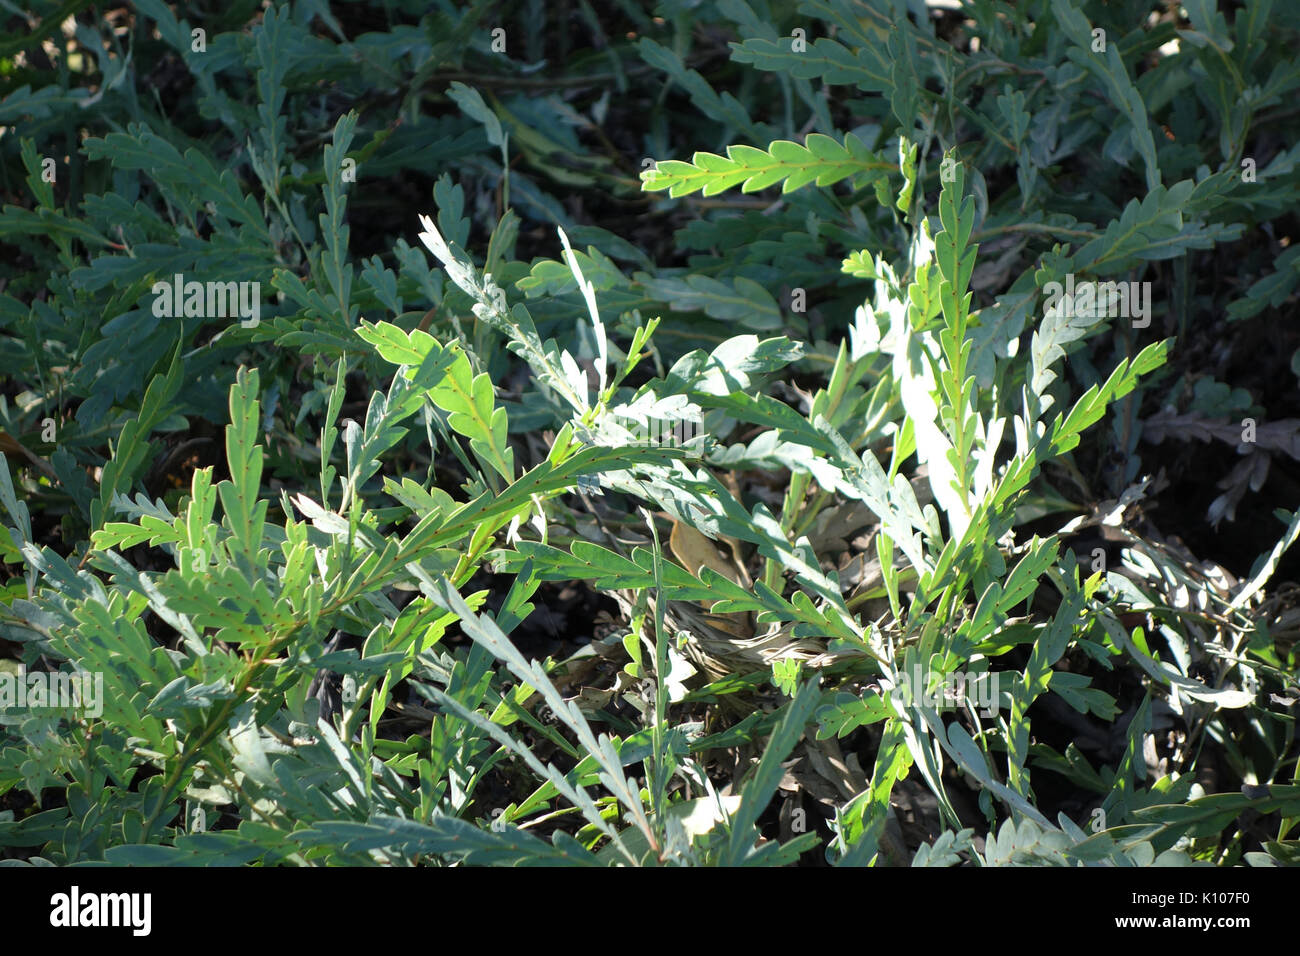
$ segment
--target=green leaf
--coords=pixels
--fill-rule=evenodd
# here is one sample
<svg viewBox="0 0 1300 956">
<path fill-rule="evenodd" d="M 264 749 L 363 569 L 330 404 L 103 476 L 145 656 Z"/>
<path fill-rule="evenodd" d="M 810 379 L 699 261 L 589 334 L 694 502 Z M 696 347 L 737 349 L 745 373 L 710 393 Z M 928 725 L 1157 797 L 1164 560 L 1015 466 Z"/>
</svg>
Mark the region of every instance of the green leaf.
<svg viewBox="0 0 1300 956">
<path fill-rule="evenodd" d="M 1155 190 L 1160 184 L 1160 175 L 1155 146 L 1145 105 L 1140 94 L 1131 80 L 1113 39 L 1105 38 L 1103 30 L 1104 53 L 1094 51 L 1093 34 L 1090 25 L 1082 12 L 1071 6 L 1064 0 L 1052 0 L 1052 11 L 1058 23 L 1073 45 L 1067 52 L 1069 58 L 1098 77 L 1112 102 L 1131 124 L 1131 135 L 1135 145 L 1144 162 L 1148 190 Z"/>
<path fill-rule="evenodd" d="M 811 679 L 804 683 L 795 696 L 769 740 L 754 774 L 742 788 L 740 805 L 731 820 L 729 839 L 723 855 L 723 865 L 732 866 L 740 865 L 753 851 L 754 825 L 771 800 L 785 771 L 782 763 L 803 735 L 805 726 L 822 698 L 817 679 Z"/>
<path fill-rule="evenodd" d="M 704 152 L 696 152 L 691 162 L 663 160 L 641 174 L 644 191 L 667 191 L 674 198 L 702 190 L 705 197 L 712 196 L 740 184 L 743 193 L 755 192 L 784 181 L 783 192 L 792 192 L 812 182 L 824 188 L 851 176 L 862 176 L 861 184 L 875 181 L 897 167 L 871 151 L 853 134 L 846 135 L 843 145 L 823 134 L 814 133 L 807 137 L 804 145 L 782 140 L 772 142 L 766 150 L 742 145 L 728 146 L 726 157 Z"/>
<path fill-rule="evenodd" d="M 144 466 L 149 452 L 148 437 L 171 413 L 173 400 L 181 388 L 183 367 L 180 347 L 178 344 L 165 375 L 156 375 L 151 379 L 141 402 L 139 413 L 123 426 L 112 459 L 104 466 L 100 482 L 99 500 L 91 503 L 91 524 L 94 529 L 101 527 L 115 496 L 129 492 Z"/>
<path fill-rule="evenodd" d="M 733 61 L 743 63 L 751 63 L 760 70 L 783 73 L 801 79 L 819 78 L 825 83 L 835 85 L 855 85 L 864 92 L 885 93 L 891 90 L 891 73 L 879 50 L 863 43 L 855 52 L 832 39 L 820 37 L 804 49 L 796 49 L 795 38 L 788 37 L 775 41 L 757 38 L 731 44 Z"/>
<path fill-rule="evenodd" d="M 226 518 L 225 522 L 247 564 L 245 573 L 254 574 L 258 565 L 268 501 L 259 500 L 263 462 L 263 448 L 255 442 L 260 421 L 259 382 L 258 371 L 240 368 L 235 385 L 231 387 L 229 405 L 231 424 L 226 427 L 226 452 L 230 478 L 217 486 Z"/>
</svg>

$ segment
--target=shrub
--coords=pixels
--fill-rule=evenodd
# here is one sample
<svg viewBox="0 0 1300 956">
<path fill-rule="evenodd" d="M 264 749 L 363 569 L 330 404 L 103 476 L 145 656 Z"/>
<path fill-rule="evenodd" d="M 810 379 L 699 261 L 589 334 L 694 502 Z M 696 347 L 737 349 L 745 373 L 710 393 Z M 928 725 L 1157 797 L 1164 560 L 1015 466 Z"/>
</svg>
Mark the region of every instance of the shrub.
<svg viewBox="0 0 1300 956">
<path fill-rule="evenodd" d="M 702 4 L 668 24 L 624 9 L 637 40 L 577 53 L 562 40 L 565 76 L 534 76 L 497 48 L 520 36 L 530 62 L 546 52 L 536 30 L 490 24 L 487 4 L 410 19 L 400 4 L 370 33 L 365 3 L 340 20 L 318 6 L 290 5 L 196 27 L 152 0 L 121 24 L 82 22 L 55 47 L 58 72 L 31 69 L 36 33 L 4 45 L 23 62 L 0 105 L 5 163 L 25 170 L 26 197 L 0 213 L 0 237 L 19 251 L 0 296 L 0 351 L 23 390 L 5 395 L 0 500 L 11 524 L 0 632 L 28 677 L 60 672 L 84 681 L 77 707 L 22 706 L 0 718 L 0 844 L 56 863 L 607 864 L 1172 864 L 1294 861 L 1300 800 L 1285 692 L 1296 679 L 1288 593 L 1276 580 L 1300 518 L 1283 509 L 1243 581 L 1161 535 L 1145 513 L 1168 482 L 1138 455 L 1141 438 L 1233 437 L 1226 415 L 1270 416 L 1209 512 L 1228 520 L 1296 430 L 1272 399 L 1198 373 L 1196 344 L 1223 327 L 1253 328 L 1289 300 L 1298 276 L 1280 239 L 1294 224 L 1296 150 L 1279 146 L 1298 24 L 1293 11 L 1186 5 L 1186 21 L 1142 3 L 978 2 L 929 18 L 892 3 Z M 540 650 L 529 629 L 560 586 L 589 595 L 581 638 Z M 626 234 L 582 224 L 566 198 L 636 206 Z M 903 835 L 892 805 L 918 785 L 937 801 L 938 822 Z M 1197 781 L 1208 746 L 1234 781 L 1211 795 Z M 816 798 L 821 830 L 787 799 L 790 782 Z M 616 109 L 612 133 L 657 155 L 629 160 L 600 128 Z M 170 110 L 140 94 L 145 65 L 164 82 Z M 1249 280 L 1232 288 L 1209 268 L 1231 254 Z M 709 36 L 736 34 L 727 65 L 710 65 Z M 699 114 L 664 108 L 672 89 L 684 90 Z M 1238 825 L 1246 813 L 1278 816 L 1267 832 Z M 435 83 L 449 116 L 428 111 Z"/>
</svg>

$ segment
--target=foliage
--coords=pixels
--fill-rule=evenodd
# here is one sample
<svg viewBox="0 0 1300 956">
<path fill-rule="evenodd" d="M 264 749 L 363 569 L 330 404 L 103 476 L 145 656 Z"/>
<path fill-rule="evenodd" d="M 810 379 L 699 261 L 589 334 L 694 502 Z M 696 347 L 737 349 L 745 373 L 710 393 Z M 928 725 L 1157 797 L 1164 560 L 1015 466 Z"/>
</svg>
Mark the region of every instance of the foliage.
<svg viewBox="0 0 1300 956">
<path fill-rule="evenodd" d="M 887 0 L 618 5 L 612 21 L 537 30 L 544 5 L 244 5 L 194 24 L 153 0 L 110 22 L 36 3 L 37 29 L 0 38 L 4 187 L 0 352 L 11 378 L 0 404 L 4 665 L 102 678 L 101 708 L 0 707 L 0 844 L 15 861 L 206 864 L 925 865 L 1272 865 L 1296 858 L 1295 614 L 1283 576 L 1300 511 L 1257 533 L 1242 581 L 1159 534 L 1145 512 L 1164 481 L 1140 441 L 1233 436 L 1227 415 L 1269 416 L 1270 429 L 1210 515 L 1230 519 L 1270 455 L 1299 455 L 1283 407 L 1198 371 L 1186 343 L 1273 320 L 1295 296 L 1295 147 L 1296 13 L 1284 4 L 1154 14 L 1147 2 L 973 1 L 947 15 Z M 558 658 L 529 635 L 560 586 L 590 595 L 591 612 Z M 922 787 L 938 805 L 936 826 L 900 841 L 895 802 Z M 820 777 L 820 829 L 792 816 L 787 794 Z M 1234 782 L 1217 794 L 1195 782 L 1211 758 Z M 1242 282 L 1214 281 L 1223 256 Z"/>
</svg>

